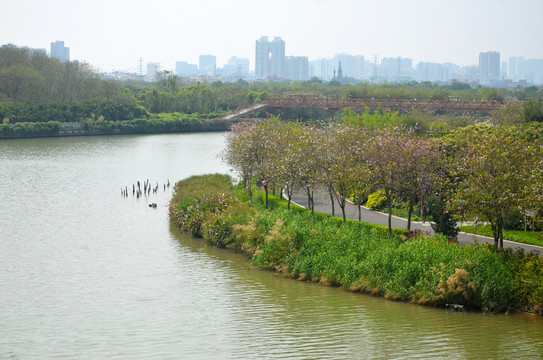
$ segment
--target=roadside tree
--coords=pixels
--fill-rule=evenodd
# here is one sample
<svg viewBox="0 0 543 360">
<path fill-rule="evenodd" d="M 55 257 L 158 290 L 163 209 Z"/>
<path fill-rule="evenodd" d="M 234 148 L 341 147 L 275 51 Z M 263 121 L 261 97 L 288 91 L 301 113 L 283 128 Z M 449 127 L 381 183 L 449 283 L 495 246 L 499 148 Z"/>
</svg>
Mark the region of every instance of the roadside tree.
<svg viewBox="0 0 543 360">
<path fill-rule="evenodd" d="M 242 180 L 250 198 L 252 199 L 252 193 L 251 189 L 253 176 L 257 173 L 261 154 L 261 144 L 258 137 L 258 123 L 241 122 L 232 125 L 230 132 L 226 134 L 225 145 L 225 149 L 222 155 L 223 160 L 237 171 Z"/>
<path fill-rule="evenodd" d="M 482 216 L 490 223 L 493 233 L 495 248 L 503 247 L 503 231 L 507 214 L 514 210 L 522 210 L 533 203 L 534 198 L 541 202 L 541 179 L 543 155 L 540 145 L 504 135 L 484 133 L 469 139 L 465 155 L 452 159 L 452 173 L 455 177 L 456 190 L 452 203 L 453 208 L 461 213 L 474 216 Z"/>
<path fill-rule="evenodd" d="M 375 188 L 382 189 L 387 200 L 389 234 L 392 238 L 392 209 L 394 198 L 398 194 L 401 177 L 400 168 L 403 162 L 403 157 L 400 153 L 405 137 L 401 130 L 396 128 L 388 128 L 381 130 L 375 132 L 372 137 L 367 158 L 367 166 L 368 170 L 371 175 L 372 183 Z"/>
<path fill-rule="evenodd" d="M 423 201 L 426 196 L 434 195 L 437 185 L 441 183 L 443 176 L 444 157 L 436 142 L 431 141 L 418 138 L 414 136 L 413 131 L 408 131 L 403 134 L 404 141 L 398 143 L 397 155 L 398 159 L 397 173 L 397 189 L 399 197 L 407 201 L 408 205 L 408 217 L 407 230 L 411 230 L 411 220 L 414 207 L 419 201 Z"/>
</svg>

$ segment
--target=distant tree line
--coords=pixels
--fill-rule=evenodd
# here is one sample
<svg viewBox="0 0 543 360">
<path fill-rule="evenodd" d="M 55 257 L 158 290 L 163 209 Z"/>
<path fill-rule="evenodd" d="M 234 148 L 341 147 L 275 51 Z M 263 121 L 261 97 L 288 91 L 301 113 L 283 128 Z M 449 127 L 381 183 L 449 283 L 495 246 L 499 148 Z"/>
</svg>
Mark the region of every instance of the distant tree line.
<svg viewBox="0 0 543 360">
<path fill-rule="evenodd" d="M 106 99 L 100 98 L 82 101 L 74 101 L 58 103 L 50 103 L 14 102 L 0 103 L 0 119 L 7 119 L 8 123 L 29 122 L 46 122 L 50 121 L 67 122 L 80 122 L 94 115 L 102 116 L 107 119 L 113 121 L 129 120 L 137 118 L 145 118 L 149 115 L 144 107 L 136 103 L 133 98 L 129 97 L 125 99 L 118 97 L 114 99 Z"/>
<path fill-rule="evenodd" d="M 82 101 L 97 98 L 111 98 L 118 94 L 122 84 L 117 82 L 102 79 L 94 69 L 86 63 L 74 61 L 63 62 L 49 57 L 44 53 L 33 51 L 27 48 L 22 48 L 11 45 L 2 45 L 0 49 L 0 100 L 5 101 L 44 103 L 48 103 L 72 101 Z"/>
</svg>

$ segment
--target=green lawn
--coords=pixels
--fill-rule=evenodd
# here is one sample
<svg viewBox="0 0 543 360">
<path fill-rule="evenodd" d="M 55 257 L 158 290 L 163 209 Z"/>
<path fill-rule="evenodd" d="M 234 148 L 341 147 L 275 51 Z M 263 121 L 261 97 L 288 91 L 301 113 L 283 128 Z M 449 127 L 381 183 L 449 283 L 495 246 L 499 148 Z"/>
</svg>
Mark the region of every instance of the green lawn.
<svg viewBox="0 0 543 360">
<path fill-rule="evenodd" d="M 534 245 L 543 246 L 543 232 L 523 231 L 508 230 L 504 230 L 503 233 L 504 240 L 508 240 L 517 242 L 522 243 Z M 459 229 L 464 232 L 486 236 L 493 237 L 492 231 L 489 225 L 479 225 L 476 229 L 472 226 L 461 226 Z"/>
</svg>

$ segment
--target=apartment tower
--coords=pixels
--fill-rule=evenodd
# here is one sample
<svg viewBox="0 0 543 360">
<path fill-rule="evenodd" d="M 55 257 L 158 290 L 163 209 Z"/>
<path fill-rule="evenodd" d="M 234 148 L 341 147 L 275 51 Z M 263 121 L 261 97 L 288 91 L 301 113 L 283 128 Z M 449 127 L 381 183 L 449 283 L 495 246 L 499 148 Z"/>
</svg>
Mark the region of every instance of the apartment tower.
<svg viewBox="0 0 543 360">
<path fill-rule="evenodd" d="M 257 79 L 262 79 L 270 76 L 280 78 L 285 78 L 286 73 L 285 68 L 286 65 L 285 60 L 285 42 L 279 37 L 274 37 L 273 41 L 269 41 L 267 36 L 263 36 L 258 40 L 256 40 L 255 65 L 255 75 Z"/>
</svg>

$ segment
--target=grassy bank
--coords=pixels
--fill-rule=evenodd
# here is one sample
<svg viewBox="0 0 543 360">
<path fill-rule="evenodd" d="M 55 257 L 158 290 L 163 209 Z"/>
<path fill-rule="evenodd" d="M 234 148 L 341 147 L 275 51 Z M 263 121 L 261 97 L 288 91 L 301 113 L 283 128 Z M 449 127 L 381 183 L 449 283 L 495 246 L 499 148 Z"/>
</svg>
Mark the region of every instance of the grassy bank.
<svg viewBox="0 0 543 360">
<path fill-rule="evenodd" d="M 504 230 L 503 235 L 504 239 L 521 243 L 535 245 L 539 246 L 543 246 L 543 232 L 526 231 L 514 230 Z M 490 237 L 494 237 L 490 225 L 480 225 L 476 227 L 472 226 L 461 226 L 459 229 L 464 232 Z"/>
<path fill-rule="evenodd" d="M 248 255 L 252 264 L 277 270 L 290 277 L 343 287 L 352 291 L 369 293 L 391 299 L 426 305 L 443 306 L 448 303 L 463 304 L 486 312 L 507 311 L 514 309 L 526 310 L 543 315 L 543 259 L 507 252 L 495 253 L 483 246 L 462 246 L 449 243 L 441 236 L 406 238 L 404 230 L 396 230 L 393 239 L 389 238 L 387 228 L 350 221 L 343 225 L 340 219 L 318 214 L 313 218 L 307 211 L 295 207 L 289 212 L 284 202 L 271 197 L 269 209 L 263 209 L 263 195 L 257 193 L 253 204 L 249 203 L 242 191 L 232 186 L 230 178 L 224 175 L 210 175 L 190 178 L 177 184 L 170 208 L 170 218 L 177 226 L 218 246 L 237 249 Z"/>
</svg>

